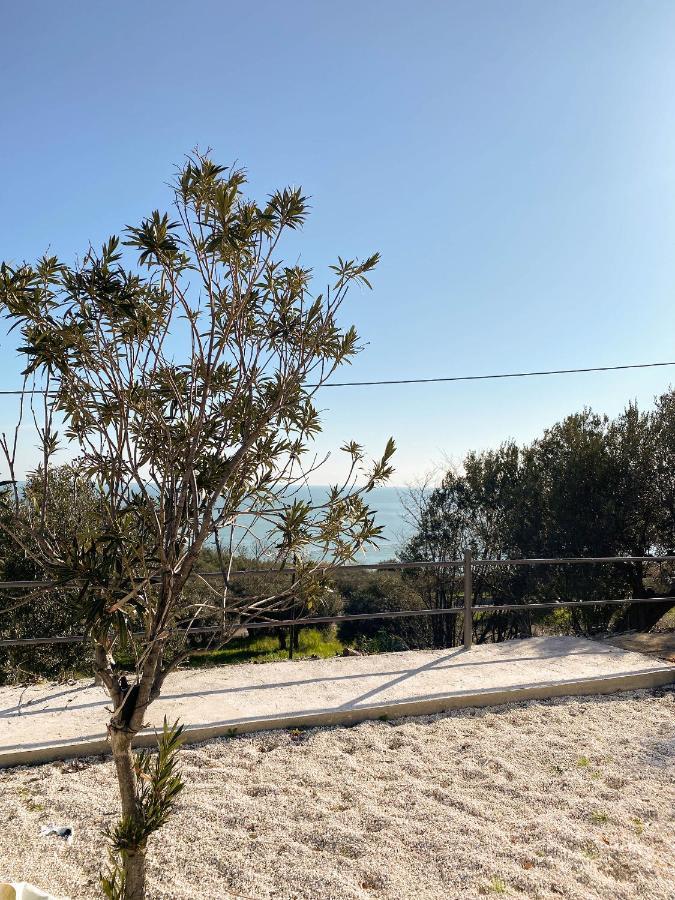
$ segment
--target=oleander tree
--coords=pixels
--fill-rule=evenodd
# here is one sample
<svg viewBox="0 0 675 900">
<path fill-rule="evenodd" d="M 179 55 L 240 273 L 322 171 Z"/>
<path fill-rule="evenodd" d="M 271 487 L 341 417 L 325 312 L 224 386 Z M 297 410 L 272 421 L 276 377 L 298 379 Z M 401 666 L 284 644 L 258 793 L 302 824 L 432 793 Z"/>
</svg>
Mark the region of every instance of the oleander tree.
<svg viewBox="0 0 675 900">
<path fill-rule="evenodd" d="M 355 440 L 343 444 L 345 477 L 314 505 L 298 490 L 323 461 L 311 447 L 322 426 L 315 402 L 316 391 L 361 349 L 355 328 L 341 326 L 339 314 L 351 287 L 367 286 L 379 254 L 360 260 L 338 258 L 324 292 L 313 291 L 311 269 L 282 260 L 284 234 L 302 228 L 308 204 L 300 188 L 277 190 L 262 203 L 245 196 L 246 172 L 217 164 L 209 153 L 193 152 L 175 174 L 171 213 L 156 211 L 71 266 L 50 255 L 33 264 L 1 264 L 0 303 L 12 329 L 21 334 L 20 352 L 26 359 L 20 421 L 35 426 L 41 458 L 27 499 L 17 485 L 17 435 L 2 435 L 7 472 L 0 528 L 70 601 L 92 644 L 96 674 L 111 698 L 107 728 L 120 791 L 122 818 L 110 833 L 112 864 L 101 884 L 108 898 L 144 898 L 147 838 L 164 823 L 182 786 L 176 760 L 181 728 L 164 726 L 158 755 L 134 754 L 131 747 L 168 675 L 186 658 L 185 630 L 208 610 L 220 612 L 220 626 L 214 640 L 221 644 L 246 622 L 278 616 L 301 597 L 304 608 L 322 593 L 325 568 L 350 560 L 382 532 L 367 504 L 367 492 L 390 477 L 394 442 L 390 438 L 381 457 L 370 461 Z M 240 543 L 253 533 L 266 535 L 266 546 L 281 569 L 287 565 L 291 574 L 276 593 L 244 597 L 229 590 L 231 562 Z M 90 487 L 88 514 L 77 527 L 64 529 L 52 511 L 52 472 L 64 456 Z M 223 577 L 204 581 L 196 602 L 188 590 L 201 550 L 216 540 Z M 5 599 L 6 604 L 40 603 L 40 590 Z M 123 673 L 118 664 L 120 653 L 133 664 Z"/>
</svg>

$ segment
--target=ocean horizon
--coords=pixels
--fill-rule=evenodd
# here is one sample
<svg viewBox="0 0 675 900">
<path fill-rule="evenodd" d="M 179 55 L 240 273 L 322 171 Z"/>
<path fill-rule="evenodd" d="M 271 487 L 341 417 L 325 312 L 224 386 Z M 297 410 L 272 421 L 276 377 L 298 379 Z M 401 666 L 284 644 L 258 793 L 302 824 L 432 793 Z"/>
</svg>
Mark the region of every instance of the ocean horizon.
<svg viewBox="0 0 675 900">
<path fill-rule="evenodd" d="M 400 496 L 407 488 L 391 486 L 375 488 L 365 496 L 366 501 L 374 512 L 376 525 L 382 526 L 383 532 L 377 547 L 368 547 L 359 552 L 352 562 L 356 563 L 374 563 L 387 561 L 395 558 L 398 552 L 413 533 L 413 528 L 405 521 L 405 512 Z M 294 496 L 311 504 L 320 504 L 327 499 L 329 490 L 328 485 L 309 485 L 298 488 Z M 241 551 L 255 554 L 253 547 L 256 539 L 262 539 L 267 527 L 265 522 L 251 528 L 252 538 L 250 544 L 242 543 Z"/>
<path fill-rule="evenodd" d="M 388 561 L 396 557 L 397 553 L 413 534 L 413 528 L 405 521 L 405 512 L 400 496 L 408 489 L 397 486 L 385 486 L 375 488 L 365 496 L 366 501 L 374 512 L 376 524 L 383 527 L 382 537 L 378 539 L 378 546 L 365 548 L 354 558 L 354 563 L 372 563 Z M 326 485 L 309 485 L 298 488 L 294 496 L 309 503 L 320 504 L 327 499 L 330 488 Z M 252 539 L 249 543 L 242 542 L 240 552 L 255 555 L 256 540 L 263 540 L 267 526 L 265 522 L 251 528 Z M 25 484 L 24 479 L 18 482 L 21 490 Z M 228 528 L 221 531 L 227 532 Z"/>
</svg>

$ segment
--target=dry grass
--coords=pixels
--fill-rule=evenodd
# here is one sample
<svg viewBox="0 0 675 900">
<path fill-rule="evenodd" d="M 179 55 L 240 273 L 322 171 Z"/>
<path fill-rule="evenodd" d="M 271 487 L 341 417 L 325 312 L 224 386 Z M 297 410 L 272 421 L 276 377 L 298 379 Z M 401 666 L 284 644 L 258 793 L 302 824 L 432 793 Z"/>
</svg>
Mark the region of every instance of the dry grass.
<svg viewBox="0 0 675 900">
<path fill-rule="evenodd" d="M 673 848 L 675 800 L 675 693 L 662 690 L 613 696 L 532 702 L 481 710 L 464 710 L 446 715 L 303 732 L 271 732 L 214 741 L 184 749 L 184 768 L 187 784 L 180 812 L 150 848 L 150 898 L 364 898 L 465 898 L 498 896 L 671 900 L 675 895 Z M 0 813 L 11 826 L 0 830 L 0 876 L 30 881 L 76 899 L 98 897 L 96 876 L 105 854 L 99 828 L 117 815 L 111 763 L 97 759 L 3 771 Z M 39 838 L 40 825 L 53 821 L 74 823 L 77 838 L 71 848 Z"/>
</svg>

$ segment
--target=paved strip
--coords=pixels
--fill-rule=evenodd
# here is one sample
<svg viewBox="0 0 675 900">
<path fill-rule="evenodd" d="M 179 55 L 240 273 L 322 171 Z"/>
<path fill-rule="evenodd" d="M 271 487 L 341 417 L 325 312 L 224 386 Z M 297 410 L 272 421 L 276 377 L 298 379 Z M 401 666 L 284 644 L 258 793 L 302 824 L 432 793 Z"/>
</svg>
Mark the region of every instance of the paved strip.
<svg viewBox="0 0 675 900">
<path fill-rule="evenodd" d="M 177 672 L 167 680 L 164 695 L 149 708 L 147 729 L 138 736 L 138 745 L 151 745 L 165 715 L 171 721 L 179 718 L 186 726 L 186 740 L 196 741 L 224 735 L 277 728 L 348 724 L 368 719 L 428 714 L 459 707 L 489 705 L 556 696 L 603 693 L 659 686 L 675 682 L 675 665 L 607 644 L 573 637 L 545 637 L 476 646 L 469 651 L 458 649 L 381 654 L 376 656 L 241 665 Z M 106 752 L 105 725 L 109 703 L 103 689 L 85 681 L 66 686 L 46 685 L 0 688 L 0 767 Z"/>
</svg>

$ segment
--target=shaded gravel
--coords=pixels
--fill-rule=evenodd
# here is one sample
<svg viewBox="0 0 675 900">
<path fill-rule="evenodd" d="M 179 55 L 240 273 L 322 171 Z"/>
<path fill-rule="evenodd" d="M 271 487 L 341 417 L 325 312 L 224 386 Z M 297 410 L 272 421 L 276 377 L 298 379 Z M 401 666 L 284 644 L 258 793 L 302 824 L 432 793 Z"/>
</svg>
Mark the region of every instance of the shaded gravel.
<svg viewBox="0 0 675 900">
<path fill-rule="evenodd" d="M 517 895 L 534 898 L 674 900 L 675 894 L 674 842 L 675 794 L 675 691 L 657 690 L 606 696 L 539 701 L 418 718 L 302 732 L 268 732 L 188 746 L 182 753 L 187 786 L 179 812 L 151 846 L 149 864 L 150 898 L 262 898 L 464 898 Z M 77 900 L 98 897 L 97 872 L 106 855 L 100 827 L 115 820 L 117 805 L 111 761 L 91 759 L 1 771 L 0 813 L 11 826 L 0 830 L 0 877 L 29 881 Z M 76 829 L 73 847 L 39 838 L 41 824 L 72 823 Z"/>
</svg>

